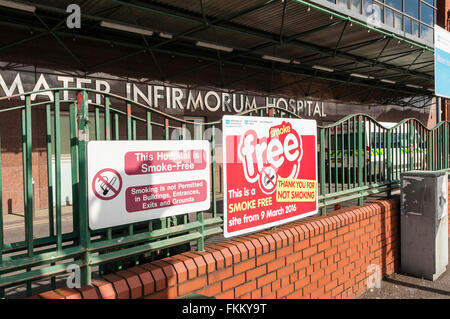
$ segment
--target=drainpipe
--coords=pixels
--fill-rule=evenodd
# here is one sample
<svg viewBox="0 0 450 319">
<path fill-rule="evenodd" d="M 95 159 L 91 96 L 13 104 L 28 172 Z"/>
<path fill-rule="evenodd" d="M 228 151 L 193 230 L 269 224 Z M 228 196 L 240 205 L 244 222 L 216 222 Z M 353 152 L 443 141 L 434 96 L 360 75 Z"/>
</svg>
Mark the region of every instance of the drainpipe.
<svg viewBox="0 0 450 319">
<path fill-rule="evenodd" d="M 436 124 L 440 123 L 442 119 L 441 114 L 442 109 L 441 106 L 441 99 L 440 97 L 436 97 Z"/>
</svg>

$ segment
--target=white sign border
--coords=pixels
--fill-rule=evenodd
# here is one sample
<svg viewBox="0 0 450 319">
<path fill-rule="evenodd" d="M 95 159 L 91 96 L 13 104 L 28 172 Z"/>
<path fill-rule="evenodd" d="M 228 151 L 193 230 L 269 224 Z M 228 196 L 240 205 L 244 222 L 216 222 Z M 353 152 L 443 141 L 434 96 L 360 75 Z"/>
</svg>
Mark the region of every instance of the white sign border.
<svg viewBox="0 0 450 319">
<path fill-rule="evenodd" d="M 105 229 L 111 227 L 122 226 L 162 218 L 187 214 L 199 211 L 205 211 L 211 209 L 211 151 L 210 142 L 206 140 L 123 140 L 119 141 L 88 141 L 87 150 L 88 188 L 88 214 L 89 228 L 92 230 Z M 134 212 L 127 212 L 125 194 L 128 187 L 133 186 L 137 186 L 159 184 L 167 183 L 168 174 L 183 174 L 188 178 L 176 178 L 174 182 L 182 182 L 188 180 L 206 179 L 206 183 L 207 195 L 205 201 L 198 203 L 194 203 L 184 204 Z M 187 149 L 203 149 L 206 153 L 206 167 L 202 170 L 196 170 L 184 172 L 159 173 L 153 174 L 133 175 L 127 175 L 125 172 L 125 160 L 124 156 L 127 152 L 138 151 L 171 150 L 185 150 Z M 93 212 L 93 201 L 99 201 L 92 189 L 92 179 L 101 168 L 111 168 L 117 171 L 121 174 L 123 184 L 119 195 L 114 199 L 110 203 L 116 199 L 121 207 L 113 207 L 117 214 L 110 216 L 114 218 L 98 222 L 103 218 L 105 213 L 99 212 Z M 99 154 L 110 156 L 115 153 L 123 154 L 114 161 L 118 164 L 99 164 L 99 160 L 93 158 L 93 154 Z M 157 180 L 150 183 L 138 183 L 129 185 L 126 179 L 135 180 L 143 179 L 143 176 L 149 177 L 152 175 Z M 207 175 L 198 177 L 200 172 Z M 109 152 L 104 150 L 103 147 L 111 150 Z M 165 210 L 165 212 L 160 212 L 160 210 Z M 128 219 L 120 222 L 117 221 Z M 151 219 L 148 215 L 152 215 Z"/>
<path fill-rule="evenodd" d="M 314 133 L 315 138 L 316 162 L 316 170 L 315 174 L 316 178 L 316 210 L 314 211 L 291 217 L 270 223 L 236 231 L 231 233 L 227 231 L 227 197 L 226 158 L 226 147 L 224 146 L 222 151 L 223 155 L 223 203 L 224 203 L 223 210 L 223 218 L 224 222 L 223 226 L 224 238 L 230 238 L 246 234 L 254 233 L 263 230 L 277 226 L 282 225 L 301 219 L 318 214 L 319 210 L 318 196 L 319 194 L 318 171 L 317 154 L 317 124 L 316 120 L 308 119 L 283 118 L 267 117 L 236 116 L 234 115 L 226 115 L 222 117 L 223 139 L 223 143 L 225 144 L 226 137 L 226 120 L 238 119 L 247 120 L 251 119 L 252 120 L 258 119 L 265 120 L 279 120 L 280 122 L 285 121 L 299 120 L 313 122 L 316 129 Z M 275 122 L 273 125 L 277 125 Z"/>
</svg>

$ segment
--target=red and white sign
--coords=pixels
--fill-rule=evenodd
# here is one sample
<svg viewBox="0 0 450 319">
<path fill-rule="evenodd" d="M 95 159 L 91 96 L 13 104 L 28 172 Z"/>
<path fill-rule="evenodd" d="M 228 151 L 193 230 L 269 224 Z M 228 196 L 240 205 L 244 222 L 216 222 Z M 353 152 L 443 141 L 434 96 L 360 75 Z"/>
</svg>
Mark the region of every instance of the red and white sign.
<svg viewBox="0 0 450 319">
<path fill-rule="evenodd" d="M 96 174 L 92 180 L 92 189 L 95 195 L 100 199 L 105 200 L 109 200 L 114 198 L 120 193 L 122 185 L 122 181 L 121 177 L 119 173 L 113 169 L 106 168 L 101 170 Z"/>
<path fill-rule="evenodd" d="M 92 141 L 88 143 L 89 214 L 89 224 L 91 229 L 99 229 L 199 211 L 210 209 L 210 147 L 208 141 L 178 141 Z"/>
<path fill-rule="evenodd" d="M 224 198 L 224 237 L 230 237 L 256 231 L 290 222 L 294 220 L 318 213 L 317 172 L 316 121 L 312 120 L 254 117 L 236 116 L 223 116 Z"/>
</svg>

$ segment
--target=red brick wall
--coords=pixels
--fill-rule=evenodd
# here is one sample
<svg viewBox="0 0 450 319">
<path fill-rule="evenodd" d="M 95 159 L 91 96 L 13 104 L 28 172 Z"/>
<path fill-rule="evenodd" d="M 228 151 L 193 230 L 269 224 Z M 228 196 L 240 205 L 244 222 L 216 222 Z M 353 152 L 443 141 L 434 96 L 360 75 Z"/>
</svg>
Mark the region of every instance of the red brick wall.
<svg viewBox="0 0 450 319">
<path fill-rule="evenodd" d="M 222 298 L 353 298 L 362 294 L 366 289 L 368 276 L 367 267 L 372 264 L 378 265 L 384 275 L 393 273 L 399 265 L 399 197 L 388 200 L 378 201 L 359 207 L 346 208 L 335 212 L 325 217 L 312 217 L 288 224 L 273 230 L 240 237 L 208 246 L 205 252 L 188 252 L 131 268 L 93 281 L 93 286 L 80 289 L 61 289 L 40 294 L 39 298 L 52 298 L 65 296 L 71 298 L 163 298 L 177 298 L 193 293 Z"/>
<path fill-rule="evenodd" d="M 21 110 L 15 111 L 2 113 L 0 117 L 1 155 L 2 199 L 3 214 L 24 212 L 23 189 L 22 143 Z M 46 139 L 45 112 L 40 109 L 35 109 L 32 113 L 32 176 L 35 182 L 34 189 L 35 193 L 34 200 L 35 209 L 48 208 L 47 158 L 46 145 Z"/>
<path fill-rule="evenodd" d="M 449 29 L 448 28 L 448 11 L 450 8 L 450 0 L 437 0 L 436 7 L 437 7 L 437 11 L 436 20 L 437 24 L 443 28 Z"/>
</svg>

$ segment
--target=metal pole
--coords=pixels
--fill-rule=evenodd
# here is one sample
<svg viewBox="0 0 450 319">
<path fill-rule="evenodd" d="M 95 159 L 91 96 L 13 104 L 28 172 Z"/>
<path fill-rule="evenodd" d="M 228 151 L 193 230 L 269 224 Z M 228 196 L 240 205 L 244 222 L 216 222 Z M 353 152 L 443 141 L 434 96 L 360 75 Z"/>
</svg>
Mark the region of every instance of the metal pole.
<svg viewBox="0 0 450 319">
<path fill-rule="evenodd" d="M 441 99 L 440 97 L 436 97 L 436 124 L 440 123 L 442 121 L 441 110 L 442 110 L 441 105 Z"/>
</svg>

